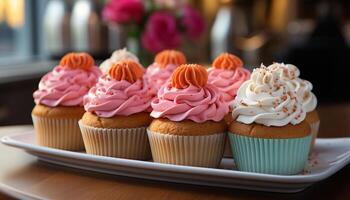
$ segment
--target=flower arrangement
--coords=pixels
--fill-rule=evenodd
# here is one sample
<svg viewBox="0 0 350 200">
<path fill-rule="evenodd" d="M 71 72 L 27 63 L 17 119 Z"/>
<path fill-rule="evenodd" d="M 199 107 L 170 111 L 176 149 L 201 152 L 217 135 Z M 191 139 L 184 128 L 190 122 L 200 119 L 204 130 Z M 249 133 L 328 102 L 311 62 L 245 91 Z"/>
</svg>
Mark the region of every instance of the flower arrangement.
<svg viewBox="0 0 350 200">
<path fill-rule="evenodd" d="M 196 10 L 184 0 L 110 0 L 105 6 L 102 13 L 104 20 L 110 23 L 116 23 L 127 27 L 129 37 L 133 37 L 139 39 L 142 46 L 145 50 L 151 53 L 157 53 L 165 49 L 171 49 L 178 48 L 181 44 L 183 36 L 187 37 L 192 40 L 198 39 L 205 32 L 205 24 L 203 19 L 199 12 Z"/>
</svg>

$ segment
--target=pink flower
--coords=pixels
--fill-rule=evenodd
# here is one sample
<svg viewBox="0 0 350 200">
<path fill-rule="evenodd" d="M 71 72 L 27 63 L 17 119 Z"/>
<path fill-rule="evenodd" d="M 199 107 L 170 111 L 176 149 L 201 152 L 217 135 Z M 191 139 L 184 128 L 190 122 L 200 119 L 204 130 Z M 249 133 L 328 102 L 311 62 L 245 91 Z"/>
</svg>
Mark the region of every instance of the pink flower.
<svg viewBox="0 0 350 200">
<path fill-rule="evenodd" d="M 174 16 L 167 12 L 156 12 L 151 15 L 146 25 L 145 31 L 143 32 L 142 39 L 142 44 L 145 49 L 153 53 L 156 53 L 162 50 L 167 49 L 173 49 L 179 46 L 181 42 L 180 32 L 177 29 L 176 20 Z"/>
<path fill-rule="evenodd" d="M 118 24 L 123 24 L 132 22 L 136 22 L 137 23 L 141 21 L 144 11 L 144 7 L 143 2 L 142 0 L 111 0 L 104 8 L 102 12 L 103 17 L 106 21 L 120 23 Z"/>
<path fill-rule="evenodd" d="M 183 7 L 183 11 L 182 24 L 183 25 L 188 36 L 193 39 L 200 37 L 205 30 L 205 23 L 202 17 L 199 12 L 189 5 L 187 5 Z"/>
</svg>

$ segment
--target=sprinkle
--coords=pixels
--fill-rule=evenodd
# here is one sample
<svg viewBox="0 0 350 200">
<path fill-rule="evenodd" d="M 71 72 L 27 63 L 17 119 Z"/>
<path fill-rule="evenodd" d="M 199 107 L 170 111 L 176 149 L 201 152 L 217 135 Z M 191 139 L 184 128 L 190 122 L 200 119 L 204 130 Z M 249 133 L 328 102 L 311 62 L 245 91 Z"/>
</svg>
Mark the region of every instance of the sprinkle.
<svg viewBox="0 0 350 200">
<path fill-rule="evenodd" d="M 287 96 L 285 95 L 284 94 L 281 98 L 282 101 L 286 101 L 287 100 Z"/>
<path fill-rule="evenodd" d="M 287 107 L 283 107 L 282 110 L 285 114 L 286 113 L 288 112 L 288 108 Z"/>
</svg>

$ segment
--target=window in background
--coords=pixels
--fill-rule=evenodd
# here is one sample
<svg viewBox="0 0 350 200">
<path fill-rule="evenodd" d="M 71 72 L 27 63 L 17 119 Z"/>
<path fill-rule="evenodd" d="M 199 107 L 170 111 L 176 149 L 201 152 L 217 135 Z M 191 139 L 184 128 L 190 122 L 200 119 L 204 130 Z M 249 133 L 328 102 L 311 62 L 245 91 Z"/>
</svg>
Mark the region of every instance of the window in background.
<svg viewBox="0 0 350 200">
<path fill-rule="evenodd" d="M 0 68 L 6 66 L 6 63 L 14 63 L 12 62 L 20 63 L 31 59 L 35 56 L 40 55 L 40 41 L 37 39 L 40 38 L 39 24 L 40 17 L 42 12 L 41 11 L 47 1 L 25 0 L 0 0 Z"/>
<path fill-rule="evenodd" d="M 28 38 L 27 33 L 29 18 L 26 22 L 26 11 L 25 0 L 1 0 L 0 3 L 0 56 L 1 60 L 12 58 L 23 58 L 29 56 L 30 52 L 29 44 Z"/>
</svg>

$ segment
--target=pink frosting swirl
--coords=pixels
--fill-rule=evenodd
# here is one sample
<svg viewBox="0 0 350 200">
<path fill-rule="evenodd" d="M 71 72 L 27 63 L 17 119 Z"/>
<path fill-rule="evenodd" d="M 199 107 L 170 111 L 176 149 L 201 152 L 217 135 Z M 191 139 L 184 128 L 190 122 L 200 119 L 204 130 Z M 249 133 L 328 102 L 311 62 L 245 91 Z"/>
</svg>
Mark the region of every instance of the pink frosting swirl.
<svg viewBox="0 0 350 200">
<path fill-rule="evenodd" d="M 83 106 L 83 96 L 87 94 L 90 88 L 95 85 L 101 73 L 100 68 L 94 66 L 89 69 L 90 70 L 65 68 L 58 66 L 44 76 L 43 76 L 39 84 L 38 90 L 34 92 L 33 96 L 36 104 L 41 104 L 46 105 L 51 107 L 62 106 Z"/>
<path fill-rule="evenodd" d="M 142 80 L 138 80 L 134 83 L 131 83 L 125 80 L 119 81 L 113 79 L 108 75 L 103 75 L 98 81 L 97 85 L 90 89 L 89 93 L 84 98 L 84 107 L 86 111 L 95 113 L 98 116 L 107 118 L 119 115 L 120 116 L 129 116 L 129 115 L 141 112 L 146 111 L 150 108 L 151 101 L 151 97 L 148 93 L 148 88 L 146 84 Z"/>
<path fill-rule="evenodd" d="M 243 68 L 238 68 L 235 70 L 218 69 L 212 67 L 208 69 L 208 83 L 209 83 L 217 87 L 220 92 L 222 93 L 224 100 L 227 104 L 231 104 L 232 102 L 235 98 L 237 94 L 237 92 L 239 88 L 242 84 L 244 82 L 250 78 L 250 72 L 247 70 Z"/>
<path fill-rule="evenodd" d="M 165 84 L 167 80 L 168 81 L 171 76 L 173 72 L 177 67 L 177 65 L 172 64 L 168 64 L 167 66 L 163 68 L 158 65 L 157 63 L 153 63 L 148 67 L 146 71 L 145 76 L 149 84 L 151 90 L 150 91 L 151 94 L 156 95 L 158 91 L 164 83 Z"/>
<path fill-rule="evenodd" d="M 179 89 L 172 87 L 170 83 L 167 83 L 161 87 L 158 93 L 158 98 L 154 99 L 151 105 L 153 109 L 151 116 L 155 118 L 167 118 L 172 121 L 181 121 L 187 119 L 191 120 L 198 123 L 204 122 L 210 120 L 217 121 L 221 121 L 224 117 L 229 111 L 229 107 L 224 101 L 222 97 L 216 87 L 208 83 L 204 88 L 199 88 L 191 85 L 184 89 Z"/>
</svg>

